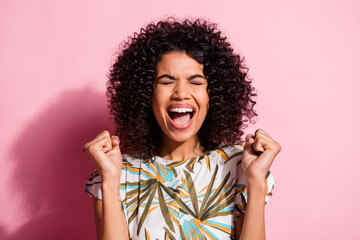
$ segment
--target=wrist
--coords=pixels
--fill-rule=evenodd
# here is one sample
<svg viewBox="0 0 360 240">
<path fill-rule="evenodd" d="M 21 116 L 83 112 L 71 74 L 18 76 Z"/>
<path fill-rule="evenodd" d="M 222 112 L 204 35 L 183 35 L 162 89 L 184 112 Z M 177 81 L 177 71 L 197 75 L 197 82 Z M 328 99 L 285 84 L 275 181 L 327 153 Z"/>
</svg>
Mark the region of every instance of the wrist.
<svg viewBox="0 0 360 240">
<path fill-rule="evenodd" d="M 106 180 L 101 183 L 101 190 L 103 194 L 103 196 L 106 195 L 111 195 L 115 194 L 115 196 L 117 196 L 119 191 L 119 181 L 113 180 Z"/>
<path fill-rule="evenodd" d="M 246 186 L 247 190 L 253 192 L 262 193 L 266 194 L 267 186 L 265 179 L 266 178 L 248 178 L 246 181 Z"/>
<path fill-rule="evenodd" d="M 103 189 L 106 188 L 110 189 L 111 188 L 118 188 L 120 183 L 120 176 L 105 176 L 107 177 L 103 177 L 102 180 L 101 186 Z"/>
<path fill-rule="evenodd" d="M 105 173 L 101 174 L 101 178 L 102 182 L 115 182 L 119 183 L 120 181 L 120 174 L 103 174 Z"/>
</svg>

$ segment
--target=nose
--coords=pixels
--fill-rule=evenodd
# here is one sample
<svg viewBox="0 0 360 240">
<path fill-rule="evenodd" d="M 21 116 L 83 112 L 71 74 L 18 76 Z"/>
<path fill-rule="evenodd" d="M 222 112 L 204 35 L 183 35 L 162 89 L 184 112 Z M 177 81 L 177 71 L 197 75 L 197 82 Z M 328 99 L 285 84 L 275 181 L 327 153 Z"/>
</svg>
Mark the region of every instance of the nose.
<svg viewBox="0 0 360 240">
<path fill-rule="evenodd" d="M 190 88 L 189 88 L 187 80 L 181 80 L 179 81 L 178 81 L 175 87 L 172 97 L 176 99 L 181 100 L 188 99 L 190 95 Z"/>
</svg>

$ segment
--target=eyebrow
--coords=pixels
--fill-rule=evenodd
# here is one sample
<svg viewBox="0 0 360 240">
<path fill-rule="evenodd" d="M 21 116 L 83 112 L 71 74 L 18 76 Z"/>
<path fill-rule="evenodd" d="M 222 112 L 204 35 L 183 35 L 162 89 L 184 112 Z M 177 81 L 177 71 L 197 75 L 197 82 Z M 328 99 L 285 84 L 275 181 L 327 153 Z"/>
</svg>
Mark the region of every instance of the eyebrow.
<svg viewBox="0 0 360 240">
<path fill-rule="evenodd" d="M 173 76 L 168 74 L 164 74 L 156 78 L 157 81 L 162 78 L 168 78 L 172 80 L 173 80 L 177 79 Z M 199 74 L 194 74 L 196 75 L 192 75 L 187 79 L 190 80 L 191 80 L 198 77 L 202 78 L 206 80 L 207 79 L 203 76 Z"/>
</svg>

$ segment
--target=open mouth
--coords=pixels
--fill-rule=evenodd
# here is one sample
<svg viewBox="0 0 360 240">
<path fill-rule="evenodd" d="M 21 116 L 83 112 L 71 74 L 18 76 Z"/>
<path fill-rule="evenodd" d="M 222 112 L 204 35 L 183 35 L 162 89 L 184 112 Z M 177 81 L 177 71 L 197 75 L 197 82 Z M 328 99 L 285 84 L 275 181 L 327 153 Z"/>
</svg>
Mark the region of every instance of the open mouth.
<svg viewBox="0 0 360 240">
<path fill-rule="evenodd" d="M 173 107 L 168 110 L 168 114 L 174 125 L 179 127 L 188 125 L 191 121 L 194 115 L 194 109 L 190 108 L 179 108 Z"/>
</svg>

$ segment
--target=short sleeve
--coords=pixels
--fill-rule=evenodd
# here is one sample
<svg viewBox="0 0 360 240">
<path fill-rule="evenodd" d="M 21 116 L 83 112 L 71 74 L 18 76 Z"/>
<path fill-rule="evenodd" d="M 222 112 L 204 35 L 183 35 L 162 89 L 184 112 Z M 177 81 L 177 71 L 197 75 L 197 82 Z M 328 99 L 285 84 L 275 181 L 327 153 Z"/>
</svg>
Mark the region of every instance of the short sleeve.
<svg viewBox="0 0 360 240">
<path fill-rule="evenodd" d="M 100 176 L 97 170 L 95 170 L 91 175 L 85 184 L 83 190 L 91 196 L 96 198 L 100 200 L 102 200 L 102 194 L 101 187 L 102 181 Z M 123 166 L 122 170 L 121 177 L 119 180 L 119 200 L 122 208 L 124 211 L 124 206 L 125 202 L 122 200 L 126 198 L 124 188 L 127 176 L 126 167 L 127 169 L 127 159 L 126 155 L 122 155 L 123 161 Z"/>
<path fill-rule="evenodd" d="M 245 175 L 241 165 L 241 159 L 237 164 L 237 183 L 235 189 L 235 210 L 234 214 L 235 216 L 235 220 L 241 215 L 245 213 L 246 209 L 247 201 L 247 189 L 245 184 L 246 182 Z M 265 180 L 267 187 L 266 195 L 264 200 L 264 204 L 266 204 L 269 200 L 271 198 L 273 189 L 275 188 L 276 184 L 275 180 L 270 171 L 268 171 L 267 176 L 266 174 Z"/>
<path fill-rule="evenodd" d="M 101 185 L 101 180 L 100 176 L 97 171 L 96 169 L 91 175 L 85 184 L 84 189 L 84 191 L 88 193 L 89 195 L 98 199 L 102 200 Z"/>
</svg>

